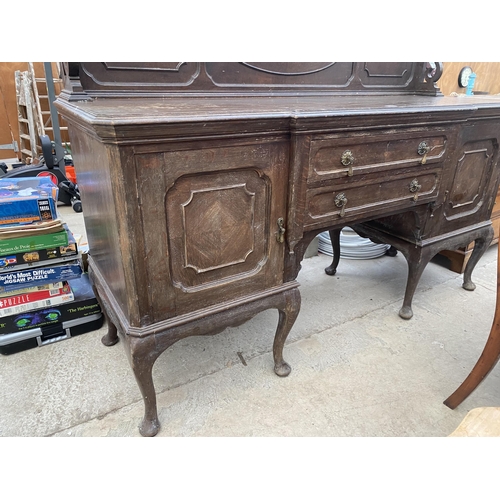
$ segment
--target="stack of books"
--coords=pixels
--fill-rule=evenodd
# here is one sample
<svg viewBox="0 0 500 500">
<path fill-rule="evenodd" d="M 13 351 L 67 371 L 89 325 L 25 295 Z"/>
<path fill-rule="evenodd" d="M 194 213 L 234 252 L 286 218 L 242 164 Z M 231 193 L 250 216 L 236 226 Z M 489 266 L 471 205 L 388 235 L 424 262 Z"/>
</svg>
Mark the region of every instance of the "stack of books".
<svg viewBox="0 0 500 500">
<path fill-rule="evenodd" d="M 0 179 L 0 353 L 7 354 L 61 340 L 102 326 L 102 313 L 83 269 L 77 240 L 64 222 L 57 216 L 57 188 L 48 177 Z"/>
</svg>

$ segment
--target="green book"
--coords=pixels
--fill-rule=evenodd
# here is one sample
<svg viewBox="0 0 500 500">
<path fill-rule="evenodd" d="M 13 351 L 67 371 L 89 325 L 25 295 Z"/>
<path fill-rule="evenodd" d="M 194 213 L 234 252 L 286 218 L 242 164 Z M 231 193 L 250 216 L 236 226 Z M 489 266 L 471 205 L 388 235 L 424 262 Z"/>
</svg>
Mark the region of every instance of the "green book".
<svg viewBox="0 0 500 500">
<path fill-rule="evenodd" d="M 27 252 L 68 245 L 68 236 L 67 231 L 63 230 L 58 232 L 38 235 L 0 240 L 0 256 L 5 256 L 9 254 L 16 254 L 20 252 Z"/>
</svg>

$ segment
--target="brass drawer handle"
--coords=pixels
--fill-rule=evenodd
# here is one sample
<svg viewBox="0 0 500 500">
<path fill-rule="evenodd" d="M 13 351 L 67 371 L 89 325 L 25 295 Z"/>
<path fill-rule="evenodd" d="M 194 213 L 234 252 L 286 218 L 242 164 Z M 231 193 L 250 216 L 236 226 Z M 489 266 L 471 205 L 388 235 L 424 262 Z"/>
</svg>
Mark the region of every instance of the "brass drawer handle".
<svg viewBox="0 0 500 500">
<path fill-rule="evenodd" d="M 354 163 L 354 158 L 353 153 L 349 150 L 347 150 L 342 153 L 341 158 L 341 164 L 344 166 L 349 166 L 347 173 L 348 176 L 352 176 L 353 174 L 352 164 Z"/>
<path fill-rule="evenodd" d="M 421 161 L 421 165 L 426 163 L 427 154 L 431 151 L 429 150 L 431 149 L 425 141 L 423 141 L 418 145 L 417 152 L 418 154 L 423 157 Z"/>
<path fill-rule="evenodd" d="M 418 146 L 417 153 L 422 156 L 423 155 L 427 154 L 430 150 L 430 148 L 426 142 L 424 141 L 422 141 Z"/>
<path fill-rule="evenodd" d="M 409 186 L 409 190 L 411 193 L 415 193 L 413 199 L 413 201 L 417 201 L 418 199 L 418 192 L 421 188 L 422 186 L 419 184 L 417 179 L 413 179 L 415 180 L 412 180 Z"/>
<path fill-rule="evenodd" d="M 336 206 L 339 208 L 341 208 L 339 216 L 342 217 L 345 215 L 345 205 L 347 204 L 348 200 L 344 193 L 341 193 L 336 196 L 334 201 Z"/>
<path fill-rule="evenodd" d="M 278 232 L 276 236 L 277 240 L 279 243 L 283 243 L 284 241 L 284 237 L 285 231 L 284 222 L 283 218 L 279 217 L 277 221 L 278 228 Z"/>
</svg>

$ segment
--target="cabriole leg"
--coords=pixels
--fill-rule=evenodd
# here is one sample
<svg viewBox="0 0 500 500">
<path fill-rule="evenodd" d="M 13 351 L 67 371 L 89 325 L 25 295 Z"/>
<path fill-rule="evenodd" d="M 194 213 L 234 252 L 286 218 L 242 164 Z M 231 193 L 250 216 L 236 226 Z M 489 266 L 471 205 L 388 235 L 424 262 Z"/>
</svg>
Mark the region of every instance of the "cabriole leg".
<svg viewBox="0 0 500 500">
<path fill-rule="evenodd" d="M 145 339 L 130 339 L 130 345 L 129 360 L 136 380 L 143 398 L 145 409 L 144 417 L 139 427 L 139 430 L 142 436 L 149 437 L 155 436 L 158 432 L 160 427 L 157 411 L 156 393 L 152 375 L 153 366 L 160 353 L 155 349 L 154 342 L 150 337 Z"/>
<path fill-rule="evenodd" d="M 325 273 L 331 276 L 335 275 L 339 263 L 340 255 L 340 237 L 341 229 L 334 230 L 330 230 L 329 233 L 333 251 L 333 259 L 331 265 L 325 268 Z"/>
<path fill-rule="evenodd" d="M 474 247 L 468 262 L 464 271 L 464 277 L 463 288 L 469 291 L 473 291 L 476 287 L 471 278 L 472 273 L 476 265 L 487 249 L 490 245 L 493 238 L 494 233 L 493 229 L 490 225 L 485 231 L 483 235 L 475 240 Z"/>
<path fill-rule="evenodd" d="M 412 252 L 407 256 L 405 254 L 408 266 L 408 276 L 403 305 L 399 312 L 400 317 L 407 320 L 411 319 L 413 315 L 412 306 L 412 302 L 414 294 L 422 274 L 426 266 L 432 257 L 433 254 L 428 251 L 422 249 L 418 249 Z"/>
<path fill-rule="evenodd" d="M 277 375 L 281 377 L 285 377 L 289 375 L 291 371 L 291 367 L 283 360 L 283 350 L 286 339 L 300 311 L 301 299 L 299 290 L 296 288 L 285 292 L 284 296 L 285 300 L 284 307 L 278 309 L 279 311 L 279 320 L 273 346 L 273 354 L 275 366 L 274 370 Z"/>
<path fill-rule="evenodd" d="M 111 346 L 115 345 L 118 341 L 119 340 L 116 326 L 111 322 L 108 316 L 104 313 L 103 313 L 106 319 L 107 327 L 107 333 L 101 338 L 101 342 L 106 346 Z"/>
</svg>

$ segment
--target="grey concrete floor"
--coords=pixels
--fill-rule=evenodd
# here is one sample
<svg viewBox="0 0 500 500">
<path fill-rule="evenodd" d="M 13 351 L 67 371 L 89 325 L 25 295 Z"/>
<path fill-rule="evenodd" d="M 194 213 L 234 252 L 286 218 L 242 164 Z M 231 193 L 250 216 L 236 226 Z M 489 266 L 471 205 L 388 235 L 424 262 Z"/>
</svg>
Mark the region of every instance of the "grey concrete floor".
<svg viewBox="0 0 500 500">
<path fill-rule="evenodd" d="M 244 325 L 210 337 L 191 337 L 180 341 L 160 356 L 153 369 L 161 428 L 158 436 L 399 436 L 448 436 L 460 423 L 470 409 L 481 406 L 500 406 L 500 367 L 496 367 L 474 393 L 454 411 L 442 404 L 466 377 L 481 353 L 492 323 L 496 293 L 497 245 L 487 250 L 472 276 L 478 288 L 472 293 L 461 288 L 462 276 L 448 270 L 446 258 L 432 260 L 424 272 L 413 301 L 414 317 L 408 322 L 398 317 L 408 271 L 403 255 L 360 261 L 341 259 L 337 276 L 331 277 L 322 272 L 331 259 L 323 255 L 305 259 L 299 277 L 302 300 L 301 312 L 286 342 L 284 356 L 293 369 L 291 375 L 283 380 L 273 373 L 272 342 L 278 316 L 277 311 L 265 311 Z M 139 437 L 138 426 L 143 414 L 142 399 L 121 344 L 106 348 L 100 341 L 106 327 L 81 336 L 9 356 L 0 356 L 0 436 L 106 436 Z M 86 234 L 83 218 L 69 207 L 60 207 L 60 214 L 74 233 Z"/>
</svg>

